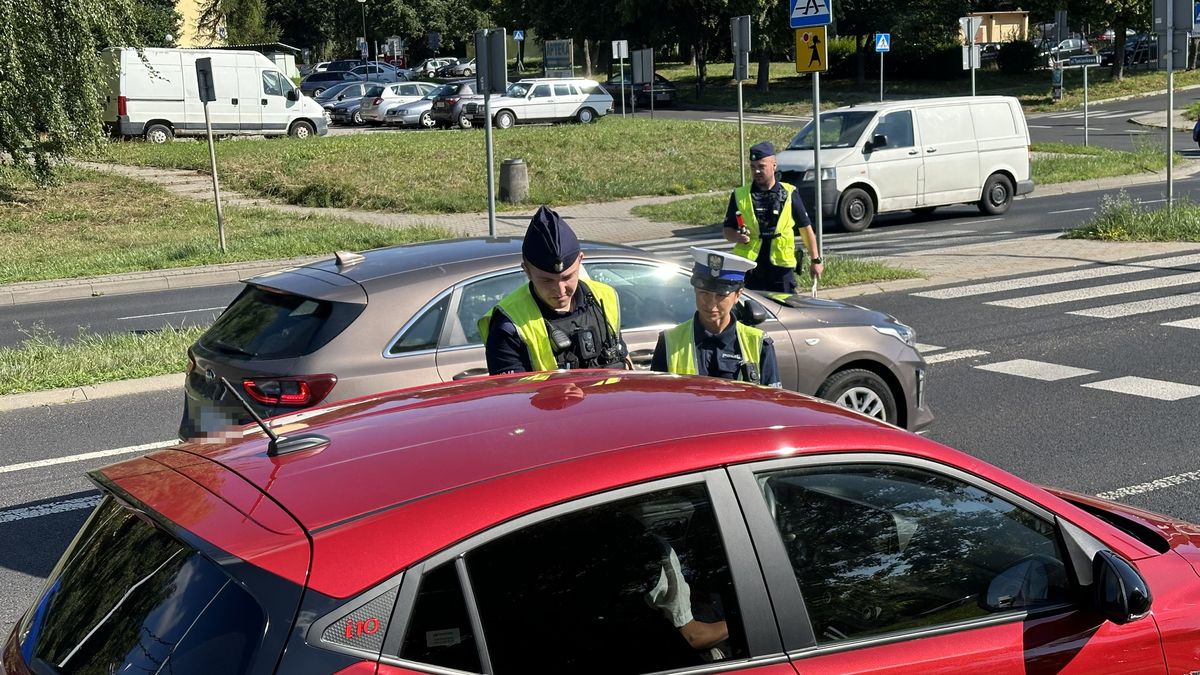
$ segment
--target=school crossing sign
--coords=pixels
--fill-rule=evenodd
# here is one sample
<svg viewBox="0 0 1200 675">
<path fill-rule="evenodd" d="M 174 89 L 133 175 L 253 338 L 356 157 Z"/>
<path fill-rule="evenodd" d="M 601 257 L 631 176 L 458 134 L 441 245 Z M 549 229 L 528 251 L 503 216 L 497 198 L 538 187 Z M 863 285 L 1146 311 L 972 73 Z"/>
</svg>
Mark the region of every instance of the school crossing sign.
<svg viewBox="0 0 1200 675">
<path fill-rule="evenodd" d="M 788 0 L 789 5 L 790 27 L 795 28 L 830 25 L 832 19 L 831 0 Z"/>
</svg>

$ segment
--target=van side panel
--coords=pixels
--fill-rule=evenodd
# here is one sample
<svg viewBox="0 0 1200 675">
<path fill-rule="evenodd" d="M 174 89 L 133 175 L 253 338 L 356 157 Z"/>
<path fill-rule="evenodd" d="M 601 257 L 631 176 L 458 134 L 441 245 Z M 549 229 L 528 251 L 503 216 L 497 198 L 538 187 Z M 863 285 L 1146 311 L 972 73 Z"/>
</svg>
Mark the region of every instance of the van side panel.
<svg viewBox="0 0 1200 675">
<path fill-rule="evenodd" d="M 967 103 L 922 107 L 916 109 L 924 161 L 926 206 L 958 203 L 978 200 L 982 189 L 978 148 L 970 107 Z"/>
<path fill-rule="evenodd" d="M 887 138 L 887 145 L 873 150 L 869 153 L 854 153 L 848 156 L 848 160 L 861 156 L 871 183 L 877 192 L 877 212 L 895 211 L 915 208 L 920 205 L 924 170 L 920 139 L 915 129 L 913 109 L 896 109 L 883 112 L 876 116 L 873 127 L 866 137 L 868 140 L 879 134 Z M 848 163 L 837 167 L 839 177 L 844 173 L 855 174 L 855 167 Z"/>
<path fill-rule="evenodd" d="M 122 121 L 122 134 L 142 135 L 147 124 L 154 121 L 164 121 L 174 128 L 179 128 L 185 125 L 183 69 L 179 53 L 171 50 L 144 50 L 145 61 L 132 49 L 123 49 L 121 55 L 120 94 L 126 97 L 127 118 Z"/>
<path fill-rule="evenodd" d="M 1016 183 L 1027 180 L 1029 176 L 1028 141 L 1022 112 L 1006 101 L 974 103 L 971 108 L 979 145 L 981 182 L 996 172 L 1003 172 L 1011 175 Z"/>
</svg>

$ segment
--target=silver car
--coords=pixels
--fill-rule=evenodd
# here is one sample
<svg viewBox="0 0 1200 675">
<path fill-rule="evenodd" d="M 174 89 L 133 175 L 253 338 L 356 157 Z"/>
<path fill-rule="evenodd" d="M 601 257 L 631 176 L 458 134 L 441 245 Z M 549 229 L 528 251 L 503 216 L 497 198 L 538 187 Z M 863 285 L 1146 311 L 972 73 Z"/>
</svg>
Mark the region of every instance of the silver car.
<svg viewBox="0 0 1200 675">
<path fill-rule="evenodd" d="M 384 124 L 406 127 L 416 127 L 431 129 L 438 125 L 432 116 L 433 99 L 444 90 L 445 85 L 441 85 L 417 101 L 406 103 L 388 108 L 384 116 Z"/>
<path fill-rule="evenodd" d="M 476 323 L 505 295 L 526 282 L 521 265 L 521 239 L 470 238 L 377 249 L 251 278 L 241 293 L 189 350 L 181 438 L 190 438 L 251 420 L 221 386 L 226 377 L 263 417 L 287 413 L 320 404 L 419 384 L 486 375 L 484 348 Z M 914 330 L 885 314 L 838 301 L 746 291 L 738 319 L 762 328 L 774 339 L 782 385 L 789 389 L 816 395 L 915 431 L 926 427 L 933 418 L 925 402 L 925 363 L 915 348 Z M 585 276 L 613 286 L 619 294 L 623 334 L 636 367 L 648 369 L 659 332 L 694 316 L 695 298 L 688 271 L 632 247 L 585 243 Z"/>
</svg>

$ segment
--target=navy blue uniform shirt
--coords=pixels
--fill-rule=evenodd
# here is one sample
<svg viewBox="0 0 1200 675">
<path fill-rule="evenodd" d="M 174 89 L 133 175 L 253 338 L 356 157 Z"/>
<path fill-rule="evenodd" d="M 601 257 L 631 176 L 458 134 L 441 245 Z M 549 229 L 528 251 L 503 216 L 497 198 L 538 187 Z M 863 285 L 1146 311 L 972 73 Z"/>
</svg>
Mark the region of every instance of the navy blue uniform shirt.
<svg viewBox="0 0 1200 675">
<path fill-rule="evenodd" d="M 697 313 L 693 318 L 693 338 L 697 351 L 698 374 L 732 380 L 739 379 L 742 357 L 737 338 L 736 319 L 731 319 L 729 326 L 719 334 L 712 334 L 703 327 Z M 768 336 L 764 336 L 760 374 L 760 385 L 779 386 L 780 382 L 777 361 L 772 339 Z M 665 335 L 660 333 L 651 364 L 651 370 L 659 372 L 669 372 L 667 357 Z"/>
<path fill-rule="evenodd" d="M 750 194 L 763 243 L 757 261 L 757 267 L 746 275 L 746 288 L 753 290 L 792 293 L 796 291 L 795 270 L 771 264 L 769 253 L 770 241 L 775 235 L 780 209 L 787 194 L 778 179 L 770 190 L 761 190 L 752 183 Z M 812 225 L 801 197 L 793 190 L 790 201 L 790 208 L 795 224 L 793 229 L 798 247 L 802 246 L 799 230 Z M 738 208 L 735 194 L 731 192 L 723 227 L 737 230 L 736 215 Z"/>
</svg>

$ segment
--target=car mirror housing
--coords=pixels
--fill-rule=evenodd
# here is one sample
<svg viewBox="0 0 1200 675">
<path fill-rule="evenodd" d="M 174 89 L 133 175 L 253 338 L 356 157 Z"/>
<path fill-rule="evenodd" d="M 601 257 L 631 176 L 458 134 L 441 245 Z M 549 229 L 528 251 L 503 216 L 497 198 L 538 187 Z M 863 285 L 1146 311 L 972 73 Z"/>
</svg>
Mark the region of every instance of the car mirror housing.
<svg viewBox="0 0 1200 675">
<path fill-rule="evenodd" d="M 747 325 L 757 325 L 766 321 L 768 317 L 765 309 L 756 303 L 743 298 L 737 305 L 737 320 Z"/>
<path fill-rule="evenodd" d="M 286 98 L 291 101 L 297 101 L 299 98 L 297 91 L 294 89 L 289 89 L 286 95 Z"/>
<path fill-rule="evenodd" d="M 886 147 L 888 144 L 888 139 L 886 135 L 876 134 L 864 145 L 864 151 L 869 152 L 879 148 Z"/>
<path fill-rule="evenodd" d="M 1132 565 L 1109 550 L 1099 550 L 1093 559 L 1093 570 L 1094 606 L 1106 619 L 1120 625 L 1142 618 L 1149 613 L 1152 602 L 1151 594 L 1145 580 Z"/>
</svg>

